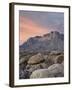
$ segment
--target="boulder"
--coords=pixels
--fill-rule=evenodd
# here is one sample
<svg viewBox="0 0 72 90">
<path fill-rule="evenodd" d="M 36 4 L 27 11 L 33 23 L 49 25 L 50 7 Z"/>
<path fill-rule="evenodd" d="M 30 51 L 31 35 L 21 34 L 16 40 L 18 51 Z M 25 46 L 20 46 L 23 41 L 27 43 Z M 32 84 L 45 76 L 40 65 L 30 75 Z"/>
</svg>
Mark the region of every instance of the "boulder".
<svg viewBox="0 0 72 90">
<path fill-rule="evenodd" d="M 64 60 L 61 64 L 64 66 Z"/>
<path fill-rule="evenodd" d="M 35 64 L 37 65 L 32 65 L 28 66 L 27 64 L 27 67 L 26 67 L 29 72 L 31 73 L 36 70 L 41 68 L 39 64 Z"/>
<path fill-rule="evenodd" d="M 47 60 L 48 59 L 48 55 L 43 55 L 44 59 Z"/>
<path fill-rule="evenodd" d="M 19 64 L 21 64 L 27 61 L 26 60 L 24 57 L 19 60 Z"/>
<path fill-rule="evenodd" d="M 26 66 L 26 63 L 22 63 L 19 65 L 19 69 L 24 70 Z"/>
<path fill-rule="evenodd" d="M 54 65 L 54 58 L 57 56 L 53 55 L 49 55 L 45 58 L 45 62 L 48 66 L 48 67 L 52 65 L 53 63 Z"/>
<path fill-rule="evenodd" d="M 44 78 L 48 77 L 48 69 L 37 69 L 39 70 L 35 70 L 30 76 L 30 78 Z"/>
<path fill-rule="evenodd" d="M 48 64 L 46 63 L 40 63 L 40 67 L 44 69 L 47 68 L 48 68 Z"/>
<path fill-rule="evenodd" d="M 49 68 L 48 66 L 48 70 L 49 74 L 48 72 L 48 77 L 63 77 L 64 75 L 64 66 L 61 64 L 55 64 L 51 65 Z"/>
<path fill-rule="evenodd" d="M 64 72 L 63 69 L 64 71 L 63 65 L 59 64 L 55 64 L 51 65 L 48 69 L 43 69 L 35 70 L 30 76 L 30 78 L 43 78 L 56 77 L 63 77 L 64 76 Z"/>
<path fill-rule="evenodd" d="M 28 64 L 32 64 L 30 65 L 35 64 L 36 64 L 40 63 L 44 61 L 43 55 L 40 53 L 37 54 L 29 58 L 31 59 L 28 60 Z"/>
<path fill-rule="evenodd" d="M 60 55 L 62 53 L 58 51 L 52 51 L 51 50 L 50 55 Z"/>
<path fill-rule="evenodd" d="M 39 69 L 43 69 L 48 68 L 48 65 L 44 63 L 40 63 L 40 64 L 28 65 L 26 67 L 27 70 L 31 73 L 34 71 Z"/>
<path fill-rule="evenodd" d="M 54 64 L 58 63 L 61 64 L 64 60 L 64 55 L 62 54 L 59 55 L 55 54 L 57 55 L 52 54 L 52 56 L 50 53 L 45 61 L 48 63 L 48 66 Z"/>
<path fill-rule="evenodd" d="M 24 56 L 19 59 L 19 64 L 20 64 L 24 63 L 28 61 L 30 57 L 29 55 L 25 56 Z"/>
<path fill-rule="evenodd" d="M 55 62 L 56 63 L 57 63 L 61 64 L 64 60 L 64 55 L 62 54 L 57 56 L 56 55 Z"/>
</svg>

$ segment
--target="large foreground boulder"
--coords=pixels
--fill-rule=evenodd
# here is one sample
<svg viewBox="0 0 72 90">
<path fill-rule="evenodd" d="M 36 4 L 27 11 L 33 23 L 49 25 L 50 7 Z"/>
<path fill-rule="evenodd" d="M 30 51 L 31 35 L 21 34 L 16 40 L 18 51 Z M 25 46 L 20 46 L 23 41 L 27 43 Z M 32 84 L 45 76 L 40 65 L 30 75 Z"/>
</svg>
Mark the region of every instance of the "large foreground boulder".
<svg viewBox="0 0 72 90">
<path fill-rule="evenodd" d="M 43 55 L 40 53 L 37 54 L 29 58 L 31 59 L 28 60 L 28 64 L 32 64 L 30 65 L 34 64 L 37 64 L 44 61 Z"/>
<path fill-rule="evenodd" d="M 31 75 L 30 78 L 44 78 L 48 77 L 48 69 L 37 69 L 39 70 L 35 70 Z"/>
<path fill-rule="evenodd" d="M 64 68 L 62 64 L 55 64 L 51 65 L 48 69 L 42 69 L 36 70 L 31 74 L 30 78 L 43 78 L 56 77 L 63 77 L 64 75 Z"/>
</svg>

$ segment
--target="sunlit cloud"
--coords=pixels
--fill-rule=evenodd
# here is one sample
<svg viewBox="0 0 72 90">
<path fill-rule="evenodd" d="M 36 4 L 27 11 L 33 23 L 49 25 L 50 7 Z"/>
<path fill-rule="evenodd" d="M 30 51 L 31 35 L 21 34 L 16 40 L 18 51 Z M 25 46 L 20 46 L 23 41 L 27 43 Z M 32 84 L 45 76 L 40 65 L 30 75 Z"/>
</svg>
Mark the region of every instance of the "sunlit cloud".
<svg viewBox="0 0 72 90">
<path fill-rule="evenodd" d="M 20 26 L 19 24 L 20 28 L 20 45 L 24 43 L 26 40 L 27 42 L 27 38 L 28 39 L 31 37 L 38 36 L 42 36 L 44 34 L 48 33 L 49 29 L 50 28 L 47 28 L 43 27 L 34 21 L 30 19 L 23 16 L 20 16 Z"/>
</svg>

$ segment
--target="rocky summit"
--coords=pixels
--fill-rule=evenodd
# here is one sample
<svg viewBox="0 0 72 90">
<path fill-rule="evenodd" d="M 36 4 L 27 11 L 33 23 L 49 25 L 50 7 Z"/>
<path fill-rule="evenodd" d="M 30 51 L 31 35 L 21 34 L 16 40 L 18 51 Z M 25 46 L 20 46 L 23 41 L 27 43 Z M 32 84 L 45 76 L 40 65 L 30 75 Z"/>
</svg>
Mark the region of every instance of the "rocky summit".
<svg viewBox="0 0 72 90">
<path fill-rule="evenodd" d="M 37 51 L 38 52 L 51 51 L 63 51 L 64 49 L 64 35 L 62 33 L 55 31 L 51 32 L 47 34 L 45 34 L 42 36 L 38 36 L 29 38 L 28 40 L 21 45 L 20 46 L 20 52 L 24 50 L 25 51 L 32 52 Z"/>
</svg>

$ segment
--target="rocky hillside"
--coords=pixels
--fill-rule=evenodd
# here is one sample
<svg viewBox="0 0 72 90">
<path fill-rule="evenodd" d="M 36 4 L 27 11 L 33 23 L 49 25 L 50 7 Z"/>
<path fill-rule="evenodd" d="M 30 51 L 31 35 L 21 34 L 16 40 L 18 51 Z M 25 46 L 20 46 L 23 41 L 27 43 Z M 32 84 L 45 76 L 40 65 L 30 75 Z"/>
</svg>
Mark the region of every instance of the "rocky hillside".
<svg viewBox="0 0 72 90">
<path fill-rule="evenodd" d="M 28 79 L 33 78 L 42 78 L 57 77 L 63 77 L 64 75 L 64 53 L 63 52 L 51 51 L 50 53 L 46 54 L 41 53 L 33 54 L 35 53 L 31 54 L 33 53 L 29 54 L 26 54 L 20 58 L 19 65 L 19 78 L 21 79 L 25 79 L 28 78 L 26 79 L 30 78 Z"/>
<path fill-rule="evenodd" d="M 25 43 L 21 45 L 20 48 L 20 53 L 22 51 L 35 52 L 41 52 L 48 51 L 46 52 L 53 51 L 63 51 L 64 49 L 64 35 L 56 31 L 54 31 L 47 34 L 42 35 L 44 36 L 38 36 L 29 38 L 26 42 L 23 42 Z"/>
</svg>

